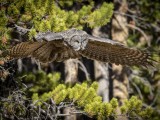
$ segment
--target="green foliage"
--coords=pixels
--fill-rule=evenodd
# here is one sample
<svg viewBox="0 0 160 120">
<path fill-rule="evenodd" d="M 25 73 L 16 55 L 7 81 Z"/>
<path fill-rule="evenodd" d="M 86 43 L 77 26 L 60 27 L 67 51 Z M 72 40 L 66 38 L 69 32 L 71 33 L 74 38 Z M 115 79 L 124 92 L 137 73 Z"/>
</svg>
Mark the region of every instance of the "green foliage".
<svg viewBox="0 0 160 120">
<path fill-rule="evenodd" d="M 109 22 L 111 17 L 113 13 L 112 9 L 113 11 L 113 5 L 111 4 L 103 3 L 101 7 L 101 8 L 98 9 L 93 12 L 87 17 L 86 21 L 89 25 L 89 27 L 93 28 L 98 26 L 102 26 Z"/>
<path fill-rule="evenodd" d="M 34 34 L 35 36 L 35 31 L 44 31 L 42 32 L 49 31 L 47 30 L 56 32 L 65 30 L 74 27 L 80 29 L 82 29 L 86 24 L 91 28 L 104 25 L 108 23 L 113 13 L 113 4 L 108 4 L 104 2 L 99 8 L 92 12 L 92 8 L 94 7 L 94 2 L 89 1 L 89 5 L 85 5 L 80 9 L 75 11 L 69 10 L 71 11 L 66 11 L 62 9 L 57 5 L 55 1 L 51 0 L 19 0 L 15 0 L 13 1 L 7 0 L 8 6 L 7 8 L 3 8 L 0 13 L 0 27 L 1 31 L 5 31 L 6 27 L 6 24 L 9 24 L 11 19 L 13 23 L 29 23 L 31 27 L 32 25 L 32 29 L 29 34 L 30 39 Z M 59 4 L 63 6 L 66 4 L 70 6 L 77 1 L 72 0 L 74 1 L 60 1 Z M 6 16 L 10 15 L 9 16 L 9 17 Z M 83 1 L 78 1 L 81 2 Z M 2 37 L 2 32 L 1 35 Z"/>
<path fill-rule="evenodd" d="M 61 7 L 66 7 L 64 8 L 69 7 L 71 7 L 75 4 L 73 3 L 82 4 L 82 6 L 84 1 L 82 0 L 62 0 L 57 2 L 59 3 Z M 86 1 L 90 3 L 88 4 L 94 4 L 94 1 L 92 0 L 88 0 Z"/>
<path fill-rule="evenodd" d="M 0 104 L 1 108 L 0 111 L 1 115 L 6 114 L 4 115 L 6 115 L 7 118 L 9 114 L 10 115 L 13 117 L 12 115 L 17 115 L 19 117 L 25 116 L 27 112 L 26 113 L 26 108 L 24 106 L 26 98 L 23 94 L 22 91 L 13 91 L 15 92 L 11 92 L 9 96 L 5 99 L 4 100 L 0 100 Z M 3 120 L 3 117 L 1 116 L 1 119 Z"/>
<path fill-rule="evenodd" d="M 113 117 L 117 117 L 116 111 L 119 107 L 117 99 L 113 98 L 109 103 L 105 102 L 103 102 L 101 97 L 97 95 L 97 91 L 98 83 L 96 82 L 94 82 L 90 85 L 86 84 L 88 83 L 76 84 L 72 87 L 67 86 L 63 84 L 60 84 L 51 91 L 43 93 L 42 95 L 38 95 L 36 92 L 32 97 L 32 98 L 35 102 L 39 100 L 43 100 L 39 102 L 37 102 L 37 105 L 41 105 L 43 102 L 43 101 L 47 101 L 49 98 L 53 98 L 54 102 L 58 105 L 64 102 L 65 103 L 71 103 L 73 106 L 73 104 L 85 112 L 88 116 L 92 117 L 96 117 L 98 120 L 107 119 L 112 116 Z M 136 98 L 138 97 L 133 97 L 129 100 L 125 100 L 125 101 L 124 105 L 120 107 L 121 113 L 121 114 L 128 115 L 128 117 L 136 117 L 137 115 L 143 118 L 148 118 L 150 117 L 152 113 L 152 109 L 149 107 L 143 110 L 142 108 L 142 101 L 138 99 Z"/>
<path fill-rule="evenodd" d="M 152 116 L 152 120 L 159 120 L 156 118 L 160 118 L 160 115 L 158 111 L 160 108 L 160 97 L 159 93 L 160 87 L 159 83 L 160 77 L 160 56 L 159 58 L 160 53 L 160 49 L 159 44 L 160 44 L 159 39 L 159 35 L 160 33 L 159 28 L 160 10 L 158 6 L 160 6 L 160 2 L 157 0 L 153 1 L 149 0 L 142 0 L 138 1 L 128 0 L 129 9 L 133 11 L 138 11 L 138 13 L 133 13 L 133 17 L 131 23 L 135 23 L 132 25 L 134 25 L 140 30 L 132 29 L 130 32 L 129 37 L 127 41 L 129 47 L 138 47 L 141 49 L 147 48 L 147 51 L 149 51 L 151 55 L 150 54 L 151 59 L 155 60 L 158 62 L 156 64 L 154 61 L 153 66 L 154 64 L 155 68 L 151 67 L 148 67 L 148 69 L 139 68 L 137 67 L 133 67 L 134 69 L 134 73 L 138 73 L 139 74 L 130 75 L 132 76 L 130 80 L 131 86 L 133 90 L 132 96 L 133 94 L 139 96 L 142 101 L 143 99 L 143 104 L 149 105 L 153 105 L 151 106 L 155 108 L 154 109 Z M 125 107 L 121 109 L 126 111 Z M 134 19 L 135 15 L 137 18 Z M 142 36 L 142 32 L 144 33 Z M 145 37 L 146 34 L 146 39 Z"/>
<path fill-rule="evenodd" d="M 23 80 L 23 83 L 29 87 L 24 89 L 22 86 L 24 93 L 20 90 L 16 91 L 12 91 L 10 95 L 3 101 L 0 101 L 0 104 L 4 111 L 0 111 L 1 112 L 6 115 L 11 117 L 12 116 L 16 116 L 20 118 L 23 118 L 27 116 L 27 114 L 31 114 L 31 116 L 42 115 L 38 110 L 45 111 L 47 114 L 43 115 L 45 117 L 48 115 L 52 114 L 53 116 L 57 116 L 62 113 L 57 109 L 59 109 L 63 110 L 65 106 L 69 107 L 73 107 L 72 106 L 82 113 L 91 117 L 96 118 L 99 120 L 107 119 L 111 117 L 115 117 L 115 118 L 121 115 L 132 118 L 137 118 L 137 115 L 138 116 L 144 119 L 149 119 L 152 114 L 153 110 L 149 107 L 145 108 L 144 107 L 141 100 L 140 100 L 136 97 L 132 97 L 128 100 L 125 100 L 124 104 L 121 106 L 118 105 L 118 100 L 115 98 L 108 102 L 103 102 L 101 97 L 97 94 L 98 83 L 97 82 L 93 82 L 92 84 L 85 82 L 81 84 L 76 84 L 72 86 L 60 83 L 59 78 L 60 80 L 60 74 L 58 73 L 52 73 L 46 74 L 46 73 L 42 71 L 38 71 L 38 72 L 33 74 L 33 73 L 26 74 L 26 75 Z M 121 109 L 121 113 L 117 114 L 117 109 Z M 50 111 L 55 109 L 54 113 L 51 113 L 54 111 Z M 32 101 L 29 99 L 32 98 Z M 51 106 L 53 109 L 50 109 Z M 50 101 L 52 100 L 53 102 Z"/>
<path fill-rule="evenodd" d="M 143 6 L 144 7 L 140 7 L 140 11 L 142 11 L 145 16 L 143 16 L 147 21 L 154 22 L 160 19 L 160 14 L 159 10 L 160 2 L 157 0 L 154 1 L 154 4 L 152 1 L 148 0 L 140 0 L 142 1 L 138 2 L 139 6 Z M 151 18 L 148 13 L 149 13 L 153 16 Z M 155 9 L 151 11 L 150 9 Z"/>
<path fill-rule="evenodd" d="M 29 35 L 29 39 L 32 39 L 36 34 L 36 29 L 33 29 L 33 27 L 30 31 L 28 37 Z"/>
<path fill-rule="evenodd" d="M 35 36 L 38 31 L 52 31 L 57 32 L 68 29 L 74 27 L 79 29 L 83 29 L 86 25 L 91 28 L 104 25 L 108 23 L 113 13 L 113 4 L 108 4 L 104 2 L 96 10 L 93 0 L 87 0 L 88 4 L 83 4 L 83 0 L 58 1 L 58 4 L 53 0 L 0 0 L 1 5 L 0 10 L 0 40 L 7 39 L 11 39 L 10 35 L 13 29 L 6 26 L 11 23 L 15 23 L 17 24 L 22 23 L 24 28 L 32 28 L 28 35 L 31 40 Z M 68 102 L 72 103 L 79 108 L 87 113 L 91 117 L 96 117 L 100 120 L 102 119 L 106 119 L 111 116 L 116 117 L 116 109 L 119 108 L 118 103 L 116 99 L 112 99 L 109 103 L 103 103 L 101 97 L 97 95 L 96 91 L 99 85 L 95 82 L 89 86 L 87 83 L 77 84 L 73 87 L 69 87 L 63 84 L 58 85 L 60 82 L 60 73 L 53 73 L 47 74 L 41 71 L 40 71 L 34 75 L 31 73 L 27 74 L 25 80 L 25 84 L 27 84 L 28 88 L 26 91 L 27 97 L 31 98 L 34 102 L 38 101 L 37 104 L 39 106 L 43 105 L 41 101 L 47 101 L 51 96 L 58 106 L 61 102 Z M 152 119 L 158 120 L 157 113 L 150 108 L 143 109 L 142 102 L 149 104 L 153 102 L 153 107 L 160 110 L 160 98 L 158 94 L 159 89 L 159 85 L 157 84 L 160 79 L 160 72 L 158 69 L 154 74 L 150 75 L 146 70 L 135 67 L 134 66 L 135 70 L 141 71 L 141 74 L 137 77 L 133 77 L 132 80 L 139 88 L 143 96 L 143 102 L 135 97 L 125 101 L 124 105 L 120 107 L 121 113 L 122 115 L 126 115 L 133 118 L 138 115 L 144 119 L 149 119 L 152 113 Z M 160 47 L 158 45 L 156 40 L 159 34 L 153 30 L 148 28 L 148 26 L 157 26 L 159 25 L 160 14 L 159 9 L 160 4 L 157 0 L 153 2 L 149 0 L 143 0 L 139 1 L 132 1 L 127 3 L 134 3 L 140 14 L 136 16 L 143 17 L 141 21 L 137 20 L 136 26 L 140 27 L 145 32 L 148 34 L 153 35 L 153 39 L 151 43 L 153 47 L 152 48 L 153 53 L 151 56 L 153 59 L 159 61 L 158 57 L 154 52 L 160 51 Z M 25 115 L 24 108 L 23 109 L 24 104 L 20 105 L 16 102 L 6 102 L 2 105 L 9 114 Z M 134 35 L 130 35 L 128 41 L 129 46 L 131 47 L 139 45 L 139 41 L 138 41 L 141 36 L 140 32 L 134 32 Z M 80 8 L 72 8 L 75 2 L 82 5 Z M 144 79 L 147 79 L 147 81 L 151 81 L 152 84 L 145 84 Z M 146 43 L 142 45 L 137 47 L 146 47 Z M 9 101 L 11 101 L 12 96 L 9 96 Z M 150 93 L 156 93 L 154 95 Z M 147 26 L 142 26 L 146 24 Z M 3 7 L 3 3 L 5 4 Z M 2 48 L 1 44 L 0 48 Z"/>
<path fill-rule="evenodd" d="M 29 88 L 25 91 L 28 93 L 28 96 L 33 98 L 36 99 L 38 95 L 39 97 L 41 94 L 43 99 L 44 98 L 48 99 L 48 97 L 43 97 L 46 96 L 45 92 L 47 92 L 51 91 L 58 85 L 60 81 L 59 82 L 60 77 L 60 73 L 51 73 L 47 74 L 43 71 L 39 71 L 34 74 L 32 73 L 27 73 L 24 81 L 26 85 L 28 84 L 32 87 L 27 87 Z"/>
<path fill-rule="evenodd" d="M 7 30 L 5 27 L 7 25 L 7 21 L 8 21 L 6 14 L 5 16 L 5 12 L 6 11 L 2 10 L 0 12 L 0 37 L 1 37 L 4 35 Z M 3 38 L 1 38 L 1 39 L 2 39 Z"/>
<path fill-rule="evenodd" d="M 67 90 L 65 85 L 61 84 L 59 84 L 51 93 L 51 95 L 53 98 L 56 104 L 58 104 L 63 101 L 64 101 L 64 100 L 68 94 Z"/>
<path fill-rule="evenodd" d="M 48 95 L 46 93 L 46 96 L 48 96 L 52 97 L 54 101 L 56 104 L 60 104 L 62 102 L 71 102 L 73 105 L 73 103 L 79 107 L 79 108 L 84 109 L 84 113 L 85 111 L 89 116 L 93 117 L 94 116 L 98 116 L 96 117 L 100 120 L 103 118 L 107 118 L 113 114 L 118 106 L 118 102 L 115 98 L 110 101 L 110 103 L 103 103 L 101 97 L 97 95 L 96 91 L 98 86 L 98 84 L 97 82 L 93 82 L 89 87 L 87 84 L 88 83 L 76 84 L 75 86 L 71 87 L 67 87 L 67 86 L 63 84 L 59 84 L 54 90 L 48 93 Z M 43 98 L 41 97 L 37 97 L 37 93 L 34 98 L 34 101 L 38 101 L 36 100 Z M 45 100 L 46 102 L 46 99 Z"/>
<path fill-rule="evenodd" d="M 145 109 L 141 109 L 143 108 L 142 105 L 142 101 L 137 98 L 138 97 L 133 96 L 129 99 L 131 100 L 125 100 L 124 105 L 120 107 L 121 113 L 124 114 L 128 114 L 130 118 L 134 118 L 137 114 L 138 115 L 143 118 L 147 119 L 150 118 L 153 112 L 153 109 L 149 107 Z"/>
<path fill-rule="evenodd" d="M 1 19 L 0 20 L 0 25 L 1 27 L 5 27 L 7 23 L 8 19 L 7 21 L 7 16 L 5 15 L 5 11 L 3 10 L 1 11 L 0 12 L 0 18 L 3 18 Z"/>
<path fill-rule="evenodd" d="M 136 76 L 132 78 L 133 81 L 131 82 L 133 82 L 138 86 L 139 86 L 140 89 L 143 89 L 142 93 L 148 95 L 146 94 L 150 94 L 151 88 L 151 84 L 150 86 L 149 82 L 146 81 L 146 82 L 139 77 L 136 77 Z"/>
</svg>

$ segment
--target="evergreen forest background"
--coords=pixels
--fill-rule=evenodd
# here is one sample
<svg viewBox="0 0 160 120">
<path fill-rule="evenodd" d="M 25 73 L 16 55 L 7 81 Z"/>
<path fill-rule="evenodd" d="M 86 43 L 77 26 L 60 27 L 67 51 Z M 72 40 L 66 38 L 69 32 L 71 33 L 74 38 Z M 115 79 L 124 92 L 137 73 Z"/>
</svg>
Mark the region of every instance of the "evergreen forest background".
<svg viewBox="0 0 160 120">
<path fill-rule="evenodd" d="M 26 41 L 33 41 L 36 34 L 40 32 L 45 32 L 49 31 L 54 32 L 60 32 L 68 29 L 75 28 L 86 31 L 87 33 L 92 35 L 119 41 L 129 47 L 148 51 L 153 59 L 157 61 L 154 68 L 146 68 L 139 66 L 124 66 L 90 60 L 85 58 L 77 59 L 71 59 L 61 62 L 54 62 L 45 64 L 39 62 L 32 58 L 17 59 L 12 61 L 7 61 L 6 58 L 0 57 L 0 120 L 56 120 L 130 120 L 160 120 L 160 58 L 160 2 L 157 0 L 153 1 L 149 0 L 0 0 L 0 50 L 2 51 L 18 43 Z"/>
</svg>

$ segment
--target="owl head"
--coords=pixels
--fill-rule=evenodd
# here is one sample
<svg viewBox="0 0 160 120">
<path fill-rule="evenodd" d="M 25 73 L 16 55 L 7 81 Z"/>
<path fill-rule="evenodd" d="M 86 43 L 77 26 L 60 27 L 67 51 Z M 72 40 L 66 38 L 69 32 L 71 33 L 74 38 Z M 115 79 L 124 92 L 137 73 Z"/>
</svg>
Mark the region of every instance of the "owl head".
<svg viewBox="0 0 160 120">
<path fill-rule="evenodd" d="M 64 36 L 64 40 L 65 44 L 75 50 L 75 51 L 84 50 L 88 42 L 88 34 L 85 32 L 81 30 L 79 30 L 72 28 L 74 29 L 71 29 L 68 33 L 67 31 L 65 38 Z"/>
</svg>

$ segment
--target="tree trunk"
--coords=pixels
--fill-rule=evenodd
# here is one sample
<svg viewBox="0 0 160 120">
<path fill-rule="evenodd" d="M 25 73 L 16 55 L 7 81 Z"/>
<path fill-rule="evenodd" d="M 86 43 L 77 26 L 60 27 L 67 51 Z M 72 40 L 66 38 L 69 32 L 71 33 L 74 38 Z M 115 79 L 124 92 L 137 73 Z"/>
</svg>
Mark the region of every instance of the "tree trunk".
<svg viewBox="0 0 160 120">
<path fill-rule="evenodd" d="M 76 61 L 75 63 L 76 59 L 68 59 L 70 60 L 66 60 L 65 63 L 65 83 L 73 84 L 76 83 L 78 78 L 77 79 L 78 71 L 78 65 Z"/>
<path fill-rule="evenodd" d="M 98 61 L 94 61 L 95 74 L 95 78 L 98 82 L 99 83 L 98 94 L 103 97 L 103 101 L 108 102 L 109 102 L 109 78 L 108 67 L 108 63 L 103 63 Z M 99 29 L 100 28 L 97 28 L 93 30 L 93 34 L 94 36 L 98 36 L 101 37 L 102 35 L 102 34 Z"/>
<path fill-rule="evenodd" d="M 68 60 L 67 60 L 63 63 L 65 63 L 65 83 L 72 84 L 76 83 L 78 80 L 77 81 L 78 77 L 77 79 L 78 71 L 78 65 L 76 61 L 76 59 L 70 59 Z M 76 114 L 72 114 L 74 115 L 67 116 L 66 115 L 65 120 L 76 120 L 77 119 Z M 64 114 L 70 114 L 70 111 L 74 108 L 69 107 L 64 109 Z"/>
<path fill-rule="evenodd" d="M 118 65 L 113 64 L 112 66 L 112 70 L 113 74 L 112 73 L 113 87 L 113 97 L 115 97 L 119 99 L 120 106 L 122 103 L 123 105 L 124 99 L 128 99 L 128 92 L 127 88 L 128 84 L 128 79 L 127 77 L 126 70 L 125 66 Z M 128 36 L 128 29 L 126 25 L 127 23 L 127 19 L 126 17 L 119 14 L 114 14 L 114 16 L 112 20 L 112 28 L 111 33 L 113 41 L 114 40 L 116 40 L 124 44 L 126 44 L 126 40 Z M 125 14 L 127 11 L 127 4 L 126 0 L 122 0 L 121 2 L 118 0 L 114 0 L 114 2 L 118 12 L 123 13 Z M 122 117 L 118 117 L 117 120 L 125 120 L 128 118 Z M 118 115 L 120 111 L 118 109 Z"/>
</svg>

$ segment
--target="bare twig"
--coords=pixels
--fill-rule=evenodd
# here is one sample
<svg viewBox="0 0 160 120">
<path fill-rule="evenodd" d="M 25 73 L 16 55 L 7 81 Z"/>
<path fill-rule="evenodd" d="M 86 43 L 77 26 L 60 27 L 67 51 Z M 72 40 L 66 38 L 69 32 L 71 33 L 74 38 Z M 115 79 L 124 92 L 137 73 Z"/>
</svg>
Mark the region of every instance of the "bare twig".
<svg viewBox="0 0 160 120">
<path fill-rule="evenodd" d="M 128 34 L 125 29 L 124 26 L 121 25 L 121 23 L 115 15 L 114 17 L 118 24 L 126 35 L 128 36 Z"/>
<path fill-rule="evenodd" d="M 129 80 L 132 85 L 134 86 L 137 91 L 139 95 L 141 100 L 143 100 L 143 98 L 140 88 L 131 80 Z"/>
<path fill-rule="evenodd" d="M 152 106 L 156 103 L 156 100 L 160 97 L 159 92 L 158 92 L 154 98 L 153 102 L 149 105 Z"/>
<path fill-rule="evenodd" d="M 147 36 L 143 30 L 138 27 L 134 25 L 128 24 L 126 24 L 126 26 L 136 30 L 140 32 L 144 37 L 149 47 L 151 46 L 151 45 Z"/>
<path fill-rule="evenodd" d="M 88 72 L 87 71 L 86 66 L 85 68 L 84 64 L 79 60 L 74 61 L 80 65 L 80 69 L 84 72 L 87 80 L 90 80 L 90 76 Z"/>
<path fill-rule="evenodd" d="M 135 16 L 137 15 L 126 14 L 128 13 L 123 13 L 118 11 L 114 11 L 114 14 L 118 14 L 124 16 L 131 17 L 131 18 L 140 20 L 145 21 L 145 19 Z"/>
<path fill-rule="evenodd" d="M 15 24 L 15 27 L 19 33 L 23 35 L 30 31 L 31 29 L 24 28 Z"/>
</svg>

